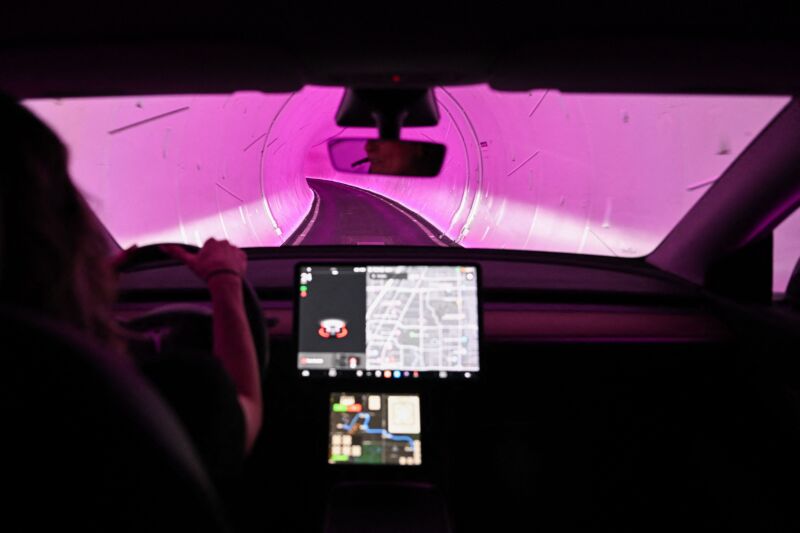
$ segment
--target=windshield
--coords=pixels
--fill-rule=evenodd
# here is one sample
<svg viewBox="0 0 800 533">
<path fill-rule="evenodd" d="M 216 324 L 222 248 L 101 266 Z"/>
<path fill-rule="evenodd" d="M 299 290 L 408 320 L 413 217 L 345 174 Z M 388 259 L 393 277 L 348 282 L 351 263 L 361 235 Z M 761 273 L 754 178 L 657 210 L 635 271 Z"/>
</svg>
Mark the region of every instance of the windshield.
<svg viewBox="0 0 800 533">
<path fill-rule="evenodd" d="M 546 251 L 636 257 L 650 253 L 692 206 L 789 101 L 789 97 L 735 96 L 568 94 L 552 90 L 512 93 L 495 91 L 484 85 L 435 89 L 441 116 L 438 126 L 403 129 L 403 139 L 444 143 L 447 150 L 441 173 L 435 179 L 340 173 L 331 166 L 326 143 L 333 138 L 377 136 L 374 129 L 337 127 L 334 117 L 344 91 L 340 88 L 307 87 L 294 94 L 237 93 L 230 95 L 151 96 L 28 100 L 24 103 L 55 129 L 70 149 L 72 175 L 98 216 L 122 247 L 168 241 L 200 245 L 209 237 L 225 238 L 242 247 L 318 244 L 454 246 Z"/>
</svg>

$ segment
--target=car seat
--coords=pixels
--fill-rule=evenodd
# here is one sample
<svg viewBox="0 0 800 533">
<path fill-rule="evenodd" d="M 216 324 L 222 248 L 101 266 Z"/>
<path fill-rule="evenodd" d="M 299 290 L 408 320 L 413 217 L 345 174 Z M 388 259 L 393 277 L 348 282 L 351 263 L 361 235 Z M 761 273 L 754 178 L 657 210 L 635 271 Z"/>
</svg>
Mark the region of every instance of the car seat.
<svg viewBox="0 0 800 533">
<path fill-rule="evenodd" d="M 0 402 L 3 424 L 0 456 L 4 496 L 2 500 L 4 531 L 75 530 L 85 532 L 170 531 L 216 532 L 228 530 L 216 494 L 185 432 L 167 405 L 144 379 L 127 356 L 106 350 L 70 327 L 26 311 L 0 306 L 0 337 L 3 367 L 0 377 Z"/>
</svg>

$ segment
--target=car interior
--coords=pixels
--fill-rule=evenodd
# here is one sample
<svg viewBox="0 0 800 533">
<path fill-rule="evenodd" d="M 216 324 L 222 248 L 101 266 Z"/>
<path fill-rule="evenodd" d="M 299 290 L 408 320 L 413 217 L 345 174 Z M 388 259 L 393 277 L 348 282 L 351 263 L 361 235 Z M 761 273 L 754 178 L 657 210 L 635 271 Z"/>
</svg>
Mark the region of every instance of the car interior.
<svg viewBox="0 0 800 533">
<path fill-rule="evenodd" d="M 120 273 L 115 316 L 126 328 L 187 349 L 210 349 L 210 296 L 205 284 L 158 246 L 173 242 L 195 251 L 209 238 L 227 239 L 248 254 L 243 300 L 262 375 L 264 424 L 236 487 L 215 487 L 177 415 L 132 363 L 48 318 L 1 304 L 3 377 L 4 530 L 162 531 L 455 532 L 492 531 L 799 530 L 800 454 L 800 74 L 795 64 L 800 45 L 793 23 L 769 5 L 660 4 L 657 9 L 630 2 L 588 9 L 541 3 L 528 15 L 509 6 L 404 3 L 322 7 L 268 4 L 243 10 L 178 2 L 174 5 L 15 7 L 0 23 L 0 90 L 17 98 L 62 137 L 70 152 L 70 172 L 107 234 L 110 257 L 137 244 Z"/>
</svg>

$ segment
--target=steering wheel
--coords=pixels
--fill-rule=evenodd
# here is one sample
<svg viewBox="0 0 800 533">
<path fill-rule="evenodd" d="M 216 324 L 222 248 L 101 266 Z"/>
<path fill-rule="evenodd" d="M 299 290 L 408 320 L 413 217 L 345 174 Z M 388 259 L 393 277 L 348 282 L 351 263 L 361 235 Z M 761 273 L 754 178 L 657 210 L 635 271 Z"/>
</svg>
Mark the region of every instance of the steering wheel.
<svg viewBox="0 0 800 533">
<path fill-rule="evenodd" d="M 165 342 L 177 345 L 188 344 L 187 348 L 201 349 L 211 351 L 212 333 L 212 310 L 208 304 L 190 303 L 164 305 L 125 322 L 127 328 L 137 332 L 149 334 L 162 346 Z M 262 307 L 255 291 L 250 283 L 242 276 L 242 288 L 245 312 L 254 344 L 262 380 L 264 379 L 269 360 L 268 340 Z M 154 244 L 140 247 L 130 251 L 117 267 L 120 272 L 136 270 L 147 264 L 175 260 L 160 249 L 160 245 Z M 180 244 L 186 250 L 196 253 L 199 247 Z"/>
</svg>

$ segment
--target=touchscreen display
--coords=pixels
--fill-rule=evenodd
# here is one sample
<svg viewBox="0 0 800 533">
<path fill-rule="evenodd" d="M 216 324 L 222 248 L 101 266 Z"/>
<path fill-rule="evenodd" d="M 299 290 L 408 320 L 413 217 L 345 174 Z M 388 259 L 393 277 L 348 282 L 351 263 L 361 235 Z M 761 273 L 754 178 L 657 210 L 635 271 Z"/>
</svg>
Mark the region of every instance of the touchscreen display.
<svg viewBox="0 0 800 533">
<path fill-rule="evenodd" d="M 298 311 L 296 331 L 298 342 L 298 368 L 302 376 L 320 375 L 391 379 L 470 377 L 479 370 L 479 334 L 478 269 L 474 266 L 343 266 L 300 266 L 298 274 Z"/>
<path fill-rule="evenodd" d="M 421 433 L 420 400 L 419 395 L 403 395 L 368 393 L 332 393 L 330 400 L 330 412 L 328 458 L 330 464 L 348 463 L 363 464 L 420 465 L 422 460 L 421 449 Z"/>
</svg>

